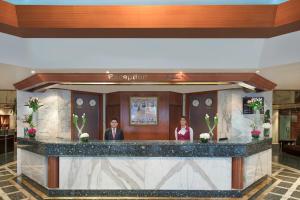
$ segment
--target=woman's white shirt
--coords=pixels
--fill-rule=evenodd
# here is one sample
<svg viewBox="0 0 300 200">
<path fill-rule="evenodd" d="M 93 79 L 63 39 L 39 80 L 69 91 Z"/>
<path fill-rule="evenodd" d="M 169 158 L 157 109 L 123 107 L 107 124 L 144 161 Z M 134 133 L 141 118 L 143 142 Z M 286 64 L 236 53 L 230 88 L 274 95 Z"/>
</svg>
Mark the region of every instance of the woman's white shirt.
<svg viewBox="0 0 300 200">
<path fill-rule="evenodd" d="M 193 130 L 190 126 L 189 128 L 190 138 L 191 143 L 193 140 Z M 179 134 L 184 135 L 186 132 L 186 127 L 182 128 L 181 128 L 178 133 Z M 175 139 L 178 140 L 177 131 L 177 127 L 175 130 Z"/>
</svg>

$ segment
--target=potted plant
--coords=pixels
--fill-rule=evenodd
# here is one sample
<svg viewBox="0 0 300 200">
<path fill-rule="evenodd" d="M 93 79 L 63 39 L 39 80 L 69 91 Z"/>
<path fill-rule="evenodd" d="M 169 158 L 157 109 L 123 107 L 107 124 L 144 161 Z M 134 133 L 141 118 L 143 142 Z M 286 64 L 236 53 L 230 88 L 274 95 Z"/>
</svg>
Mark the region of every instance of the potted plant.
<svg viewBox="0 0 300 200">
<path fill-rule="evenodd" d="M 32 111 L 29 115 L 25 115 L 25 119 L 23 121 L 26 125 L 27 123 L 29 127 L 25 128 L 24 129 L 25 136 L 30 136 L 28 137 L 33 138 L 36 136 L 37 130 L 35 127 L 38 123 L 38 119 L 37 114 L 38 109 L 43 106 L 37 97 L 30 97 L 28 101 L 25 105 L 26 106 L 28 106 Z"/>
<path fill-rule="evenodd" d="M 261 133 L 261 131 L 257 129 L 257 127 L 255 123 L 254 123 L 250 126 L 252 127 L 252 131 L 251 132 L 252 138 L 257 139 L 258 139 Z"/>
<path fill-rule="evenodd" d="M 251 133 L 252 137 L 256 139 L 260 137 L 261 132 L 258 127 L 261 126 L 261 120 L 260 111 L 263 107 L 263 100 L 262 98 L 258 98 L 254 97 L 250 100 L 248 100 L 247 105 L 252 109 L 253 109 L 255 115 L 254 118 L 254 122 L 250 125 L 252 129 Z"/>
<path fill-rule="evenodd" d="M 31 109 L 32 109 L 33 112 L 37 112 L 39 108 L 43 106 L 42 104 L 41 106 L 39 99 L 36 97 L 30 97 L 30 98 L 25 106 L 27 106 Z"/>
<path fill-rule="evenodd" d="M 87 133 L 83 133 L 79 136 L 81 137 L 79 137 L 81 142 L 88 142 L 89 140 L 89 134 Z"/>
<path fill-rule="evenodd" d="M 210 138 L 210 134 L 208 133 L 202 133 L 202 135 L 201 133 L 199 137 L 201 142 L 203 143 L 207 143 L 208 142 Z"/>
<path fill-rule="evenodd" d="M 31 138 L 35 138 L 36 134 L 36 129 L 35 128 L 31 128 L 27 130 L 28 136 Z"/>
<path fill-rule="evenodd" d="M 218 122 L 218 118 L 217 113 L 214 118 L 214 123 L 212 127 L 210 121 L 210 117 L 207 113 L 205 116 L 205 121 L 207 126 L 209 130 L 210 139 L 213 140 L 214 133 L 213 132 L 214 130 L 217 126 Z"/>
<path fill-rule="evenodd" d="M 81 115 L 82 122 L 80 127 L 79 128 L 78 119 L 79 119 L 77 115 L 75 114 L 72 115 L 73 120 L 73 124 L 77 130 L 78 132 L 78 136 L 79 140 L 83 142 L 87 142 L 89 139 L 89 135 L 88 133 L 84 133 L 82 132 L 84 128 L 87 123 L 87 118 L 85 113 L 83 113 L 82 117 Z"/>
<path fill-rule="evenodd" d="M 267 110 L 264 115 L 264 122 L 262 126 L 264 130 L 264 137 L 269 137 L 270 133 L 270 130 L 272 126 L 271 123 L 270 114 L 270 110 Z"/>
</svg>

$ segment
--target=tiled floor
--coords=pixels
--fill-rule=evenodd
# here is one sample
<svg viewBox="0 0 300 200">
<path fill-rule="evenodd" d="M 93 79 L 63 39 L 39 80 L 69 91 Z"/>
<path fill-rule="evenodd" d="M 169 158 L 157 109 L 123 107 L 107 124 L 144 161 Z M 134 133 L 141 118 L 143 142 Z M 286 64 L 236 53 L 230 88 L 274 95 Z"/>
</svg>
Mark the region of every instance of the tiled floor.
<svg viewBox="0 0 300 200">
<path fill-rule="evenodd" d="M 27 199 L 33 200 L 36 198 L 32 198 L 32 196 L 25 190 L 14 181 L 13 178 L 16 177 L 16 163 L 14 160 L 14 162 L 4 165 L 0 166 L 0 200 L 23 200 Z"/>
</svg>

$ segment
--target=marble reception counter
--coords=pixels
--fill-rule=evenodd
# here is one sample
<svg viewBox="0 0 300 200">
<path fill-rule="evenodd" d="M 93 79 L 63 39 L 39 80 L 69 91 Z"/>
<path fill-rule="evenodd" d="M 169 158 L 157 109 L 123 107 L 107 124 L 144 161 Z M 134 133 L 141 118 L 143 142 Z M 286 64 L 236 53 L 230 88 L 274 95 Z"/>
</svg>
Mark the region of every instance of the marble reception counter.
<svg viewBox="0 0 300 200">
<path fill-rule="evenodd" d="M 214 143 L 209 143 L 170 141 L 116 141 L 112 142 L 98 141 L 92 141 L 85 143 L 63 139 L 38 138 L 35 140 L 23 138 L 18 138 L 18 174 L 32 182 L 42 189 L 50 196 L 139 196 L 149 196 L 202 197 L 208 196 L 213 197 L 240 197 L 249 187 L 271 174 L 271 139 L 252 140 L 248 139 L 235 139 Z"/>
</svg>

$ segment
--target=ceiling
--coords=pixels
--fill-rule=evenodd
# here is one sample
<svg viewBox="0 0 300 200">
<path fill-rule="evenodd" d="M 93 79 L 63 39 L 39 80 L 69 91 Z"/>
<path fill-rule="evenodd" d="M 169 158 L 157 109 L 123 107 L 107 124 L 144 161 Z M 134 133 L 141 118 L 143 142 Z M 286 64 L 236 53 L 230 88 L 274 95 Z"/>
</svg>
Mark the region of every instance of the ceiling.
<svg viewBox="0 0 300 200">
<path fill-rule="evenodd" d="M 89 38 L 34 38 L 26 39 L 0 33 L 0 62 L 7 64 L 32 68 L 37 70 L 60 69 L 87 69 L 112 70 L 116 69 L 125 70 L 137 69 L 166 70 L 180 70 L 184 69 L 191 70 L 210 70 L 231 69 L 254 70 L 266 67 L 273 66 L 283 65 L 300 62 L 300 47 L 299 43 L 300 39 L 300 31 L 268 39 L 250 39 L 240 38 L 232 39 L 226 38 L 214 39 L 210 38 L 190 39 L 131 39 L 127 38 L 119 39 Z"/>
<path fill-rule="evenodd" d="M 299 83 L 300 69 L 300 30 L 300 0 L 290 0 L 284 3 L 274 0 L 259 0 L 260 4 L 270 4 L 268 5 L 223 5 L 226 4 L 241 4 L 242 0 L 209 0 L 209 3 L 219 5 L 201 5 L 197 7 L 160 7 L 156 10 L 152 7 L 127 7 L 113 7 L 117 27 L 111 25 L 109 20 L 102 15 L 108 7 L 80 6 L 44 6 L 36 7 L 37 0 L 10 0 L 15 4 L 35 4 L 33 5 L 14 5 L 0 0 L 0 8 L 5 7 L 0 14 L 0 33 L 0 47 L 0 89 L 13 89 L 13 84 L 31 75 L 31 70 L 38 72 L 95 72 L 102 73 L 107 71 L 114 72 L 199 72 L 254 72 L 260 69 L 260 74 L 278 84 L 277 89 L 300 89 Z M 128 36 L 124 38 L 124 28 L 129 28 Z M 39 0 L 38 2 L 45 4 L 51 3 L 47 0 Z M 65 18 L 60 18 L 56 13 L 64 13 Z M 199 0 L 198 3 L 208 4 L 206 0 Z M 248 0 L 247 3 L 254 4 L 257 0 Z M 102 18 L 97 15 L 90 15 L 91 12 L 101 14 Z M 61 1 L 53 0 L 52 3 L 58 2 L 65 3 L 68 1 Z M 84 9 L 83 16 L 77 16 L 82 10 Z M 177 12 L 181 13 L 179 18 L 175 18 Z M 81 0 L 70 1 L 80 4 Z M 127 18 L 131 13 L 138 14 Z M 159 17 L 155 12 L 160 13 Z M 119 15 L 121 13 L 127 16 Z"/>
</svg>

